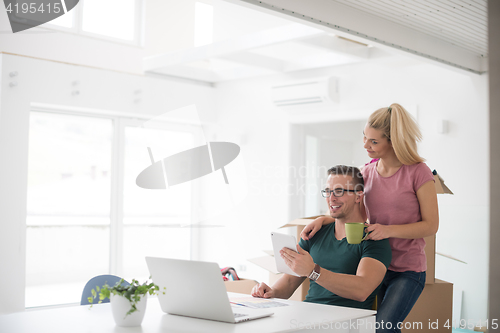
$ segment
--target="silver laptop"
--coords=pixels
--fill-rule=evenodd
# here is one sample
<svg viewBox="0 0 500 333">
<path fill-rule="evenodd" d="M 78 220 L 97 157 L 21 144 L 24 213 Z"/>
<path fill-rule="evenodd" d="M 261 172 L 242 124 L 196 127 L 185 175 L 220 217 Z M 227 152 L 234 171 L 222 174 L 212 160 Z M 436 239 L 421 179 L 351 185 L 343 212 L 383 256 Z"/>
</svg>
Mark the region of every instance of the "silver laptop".
<svg viewBox="0 0 500 333">
<path fill-rule="evenodd" d="M 252 309 L 239 306 L 231 306 L 219 267 L 216 263 L 170 259 L 162 258 L 146 257 L 147 264 L 154 283 L 160 287 L 160 292 L 158 296 L 161 308 L 165 312 L 171 314 L 218 321 L 236 323 L 269 316 L 274 313 L 261 310 Z M 164 289 L 165 294 L 161 293 Z"/>
</svg>

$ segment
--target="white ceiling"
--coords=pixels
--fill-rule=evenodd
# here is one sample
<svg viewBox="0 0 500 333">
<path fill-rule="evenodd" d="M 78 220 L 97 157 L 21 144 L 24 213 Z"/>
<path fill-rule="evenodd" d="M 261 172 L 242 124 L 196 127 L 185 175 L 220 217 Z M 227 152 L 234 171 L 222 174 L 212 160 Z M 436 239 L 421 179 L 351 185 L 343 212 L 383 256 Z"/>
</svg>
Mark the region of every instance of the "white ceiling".
<svg viewBox="0 0 500 333">
<path fill-rule="evenodd" d="M 257 23 L 259 15 L 269 17 L 269 13 L 290 20 L 290 25 L 277 27 L 240 36 L 203 46 L 150 57 L 144 59 L 144 69 L 146 73 L 165 75 L 212 83 L 237 79 L 366 61 L 376 51 L 379 57 L 384 54 L 376 49 L 386 46 L 476 73 L 486 72 L 484 60 L 487 56 L 486 0 L 297 0 L 226 0 L 233 3 L 245 5 L 248 15 L 255 16 Z"/>
<path fill-rule="evenodd" d="M 363 61 L 369 59 L 370 51 L 368 45 L 351 41 L 320 29 L 297 23 L 290 24 L 269 29 L 198 47 L 145 58 L 143 62 L 145 72 L 178 77 L 212 83 L 279 73 L 285 73 L 301 70 L 332 66 Z"/>
<path fill-rule="evenodd" d="M 487 35 L 487 0 L 481 0 L 400 0 L 331 0 L 356 9 L 425 33 L 484 56 L 488 54 Z"/>
<path fill-rule="evenodd" d="M 311 24 L 320 25 L 342 34 L 350 35 L 354 39 L 372 43 L 376 46 L 388 47 L 406 53 L 479 74 L 487 72 L 487 32 L 486 28 L 487 18 L 486 0 L 306 0 L 226 0 L 237 3 L 241 3 L 274 13 L 279 16 L 287 16 Z"/>
</svg>

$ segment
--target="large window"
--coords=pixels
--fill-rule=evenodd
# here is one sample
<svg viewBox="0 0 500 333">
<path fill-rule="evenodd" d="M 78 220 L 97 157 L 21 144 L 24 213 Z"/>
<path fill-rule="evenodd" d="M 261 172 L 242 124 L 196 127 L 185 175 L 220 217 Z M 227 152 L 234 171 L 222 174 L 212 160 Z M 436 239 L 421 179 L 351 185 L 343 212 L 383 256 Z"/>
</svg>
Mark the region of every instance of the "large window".
<svg viewBox="0 0 500 333">
<path fill-rule="evenodd" d="M 173 154 L 195 147 L 194 139 L 192 133 L 153 128 L 146 128 L 127 126 L 124 128 L 125 148 L 124 174 L 123 235 L 123 256 L 127 263 L 124 267 L 124 274 L 128 276 L 137 276 L 148 272 L 144 258 L 147 255 L 154 255 L 164 257 L 175 257 L 181 259 L 190 259 L 190 246 L 191 228 L 187 227 L 191 222 L 191 183 L 187 182 L 165 190 L 146 190 L 136 186 L 135 179 L 139 173 L 151 164 L 148 148 L 150 148 L 155 162 Z M 147 242 L 138 242 L 138 238 L 148 240 Z"/>
<path fill-rule="evenodd" d="M 68 114 L 39 112 L 33 111 L 30 118 L 30 137 L 28 182 L 26 264 L 26 307 L 30 307 L 79 302 L 84 284 L 93 276 L 101 274 L 116 274 L 125 278 L 148 278 L 148 273 L 144 258 L 146 255 L 190 259 L 191 229 L 182 227 L 190 223 L 191 211 L 191 184 L 182 184 L 171 190 L 150 190 L 137 187 L 134 181 L 140 172 L 152 163 L 147 148 L 150 147 L 157 161 L 174 153 L 191 148 L 196 144 L 195 128 L 161 123 L 156 128 L 144 128 L 138 123 L 122 118 L 102 118 Z"/>
<path fill-rule="evenodd" d="M 141 45 L 141 38 L 143 7 L 143 0 L 81 0 L 74 9 L 58 18 L 43 25 L 43 27 L 52 28 L 68 32 L 135 45 Z"/>
<path fill-rule="evenodd" d="M 93 275 L 109 271 L 110 208 L 112 125 L 111 120 L 52 114 L 32 113 L 30 124 L 30 145 L 29 156 L 28 191 L 26 285 L 26 306 L 32 306 L 63 303 L 78 299 L 78 284 L 84 276 Z"/>
</svg>

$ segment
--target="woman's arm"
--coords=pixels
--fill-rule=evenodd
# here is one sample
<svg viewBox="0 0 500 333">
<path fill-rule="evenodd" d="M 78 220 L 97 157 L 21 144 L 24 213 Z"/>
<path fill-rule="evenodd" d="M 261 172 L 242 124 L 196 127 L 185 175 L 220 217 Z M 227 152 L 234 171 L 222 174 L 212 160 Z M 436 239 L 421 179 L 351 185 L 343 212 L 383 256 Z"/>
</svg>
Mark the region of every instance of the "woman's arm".
<svg viewBox="0 0 500 333">
<path fill-rule="evenodd" d="M 300 235 L 300 237 L 304 240 L 308 240 L 312 238 L 322 227 L 324 225 L 330 224 L 336 221 L 334 220 L 336 219 L 326 216 L 322 216 L 317 218 L 307 225 L 305 226 Z"/>
<path fill-rule="evenodd" d="M 421 186 L 417 191 L 417 198 L 419 202 L 422 220 L 418 222 L 399 225 L 387 225 L 375 224 L 371 225 L 367 228 L 367 232 L 371 232 L 367 239 L 379 240 L 392 237 L 393 238 L 413 239 L 426 237 L 433 235 L 437 232 L 439 225 L 439 216 L 438 211 L 437 196 L 434 183 L 433 181 L 428 181 Z"/>
</svg>

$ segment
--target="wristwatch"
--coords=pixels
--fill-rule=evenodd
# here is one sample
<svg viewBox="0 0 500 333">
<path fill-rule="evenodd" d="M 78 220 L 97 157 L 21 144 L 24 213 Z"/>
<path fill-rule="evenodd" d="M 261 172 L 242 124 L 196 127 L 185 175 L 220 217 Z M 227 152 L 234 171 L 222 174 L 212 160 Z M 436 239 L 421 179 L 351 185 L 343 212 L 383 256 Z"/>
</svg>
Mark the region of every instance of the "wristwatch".
<svg viewBox="0 0 500 333">
<path fill-rule="evenodd" d="M 317 281 L 320 276 L 320 266 L 317 264 L 315 264 L 315 266 L 313 270 L 308 277 L 311 281 Z"/>
</svg>

